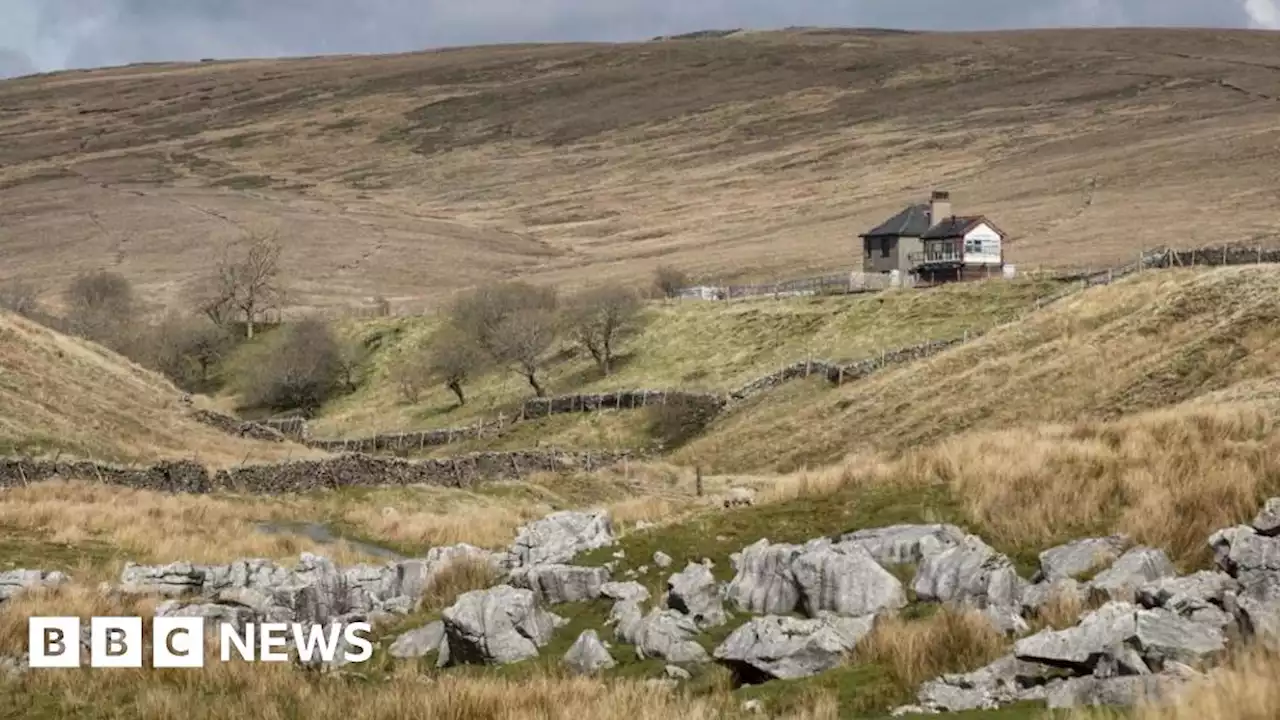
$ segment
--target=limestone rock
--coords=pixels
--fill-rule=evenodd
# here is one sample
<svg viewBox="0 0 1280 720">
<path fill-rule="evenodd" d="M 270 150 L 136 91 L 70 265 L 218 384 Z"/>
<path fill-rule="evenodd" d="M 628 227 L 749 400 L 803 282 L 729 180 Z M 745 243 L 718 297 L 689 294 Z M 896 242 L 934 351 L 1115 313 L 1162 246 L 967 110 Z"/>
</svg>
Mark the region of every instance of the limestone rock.
<svg viewBox="0 0 1280 720">
<path fill-rule="evenodd" d="M 439 650 L 445 637 L 445 629 L 443 621 L 435 621 L 416 629 L 408 631 L 398 636 L 388 649 L 388 653 L 394 658 L 417 658 Z"/>
<path fill-rule="evenodd" d="M 1179 679 L 1161 675 L 1116 677 L 1103 679 L 1090 677 L 1074 678 L 1055 685 L 1048 692 L 1047 703 L 1048 709 L 1062 709 L 1087 706 L 1132 706 L 1146 702 L 1156 703 L 1167 702 L 1175 697 L 1182 683 Z"/>
<path fill-rule="evenodd" d="M 1270 537 L 1280 536 L 1280 497 L 1274 497 L 1267 500 L 1264 506 L 1254 519 L 1252 525 L 1259 535 Z"/>
<path fill-rule="evenodd" d="M 958 544 L 927 558 L 921 563 L 913 580 L 913 587 L 919 599 L 929 601 L 965 603 L 981 608 L 990 606 L 1019 607 L 1023 590 L 1026 584 L 1018 575 L 1011 561 L 988 546 L 978 537 L 970 535 Z"/>
<path fill-rule="evenodd" d="M 660 658 L 672 663 L 696 663 L 707 662 L 709 658 L 704 648 L 693 639 L 698 633 L 699 629 L 692 618 L 673 610 L 655 609 L 641 621 L 635 633 L 636 654 L 641 658 Z"/>
<path fill-rule="evenodd" d="M 1150 582 L 1163 578 L 1176 576 L 1176 569 L 1163 550 L 1143 547 L 1135 547 L 1127 551 L 1116 560 L 1109 569 L 1099 574 L 1089 583 L 1090 587 L 1104 592 L 1113 600 L 1131 600 L 1137 589 Z"/>
<path fill-rule="evenodd" d="M 719 585 L 708 567 L 690 562 L 684 570 L 671 576 L 668 582 L 667 606 L 692 618 L 699 628 L 707 628 L 722 625 L 728 620 L 720 594 Z"/>
<path fill-rule="evenodd" d="M 650 599 L 650 593 L 647 588 L 635 581 L 628 581 L 624 582 L 607 582 L 601 585 L 600 594 L 605 597 L 619 601 L 628 601 L 643 602 Z"/>
<path fill-rule="evenodd" d="M 492 588 L 464 593 L 442 615 L 449 651 L 449 664 L 507 664 L 537 656 L 539 649 L 549 641 L 555 625 L 554 619 L 539 606 L 532 591 L 503 585 Z"/>
<path fill-rule="evenodd" d="M 58 571 L 48 571 L 32 569 L 17 569 L 0 572 L 0 603 L 27 591 L 42 589 L 52 589 L 62 585 L 68 581 L 67 576 Z"/>
<path fill-rule="evenodd" d="M 872 629 L 874 618 L 869 616 L 860 618 L 830 617 L 811 619 L 775 616 L 756 617 L 733 632 L 714 652 L 715 659 L 730 668 L 741 682 L 753 684 L 775 679 L 796 679 L 814 675 L 837 666 L 848 652 Z"/>
<path fill-rule="evenodd" d="M 600 597 L 602 587 L 609 579 L 609 572 L 603 567 L 587 567 L 558 564 L 546 564 L 520 567 L 512 571 L 509 580 L 513 586 L 533 590 L 541 601 L 547 604 L 557 604 L 590 600 Z"/>
<path fill-rule="evenodd" d="M 771 545 L 766 538 L 761 540 L 730 556 L 736 574 L 726 589 L 726 596 L 744 611 L 760 614 L 785 614 L 795 610 L 801 596 L 792 569 L 793 560 L 801 553 L 801 547 L 785 544 Z"/>
<path fill-rule="evenodd" d="M 1120 535 L 1101 538 L 1093 538 L 1078 540 L 1046 550 L 1039 555 L 1040 569 L 1037 575 L 1033 580 L 1050 582 L 1063 579 L 1077 579 L 1092 571 L 1110 566 L 1124 551 L 1132 543 L 1128 537 Z"/>
<path fill-rule="evenodd" d="M 917 564 L 925 559 L 960 543 L 966 535 L 959 527 L 947 524 L 902 524 L 884 527 L 860 530 L 841 536 L 838 544 L 842 546 L 856 545 L 862 547 L 882 566 Z"/>
<path fill-rule="evenodd" d="M 507 564 L 512 568 L 530 565 L 568 563 L 579 553 L 613 545 L 615 541 L 612 524 L 609 515 L 604 511 L 587 512 L 569 511 L 559 511 L 520 528 L 515 541 L 509 550 Z"/>
<path fill-rule="evenodd" d="M 577 674 L 588 675 L 616 666 L 616 661 L 601 642 L 595 630 L 588 629 L 582 632 L 563 658 L 563 663 L 573 672 Z"/>
<path fill-rule="evenodd" d="M 905 591 L 900 581 L 880 565 L 864 547 L 855 544 L 836 548 L 821 548 L 802 553 L 793 560 L 791 571 L 799 591 L 799 605 L 806 616 L 813 617 L 829 614 L 857 617 L 903 608 L 907 603 Z"/>
<path fill-rule="evenodd" d="M 656 567 L 664 569 L 668 567 L 673 563 L 673 559 L 668 555 L 661 551 L 656 551 L 653 556 L 653 562 Z"/>
</svg>

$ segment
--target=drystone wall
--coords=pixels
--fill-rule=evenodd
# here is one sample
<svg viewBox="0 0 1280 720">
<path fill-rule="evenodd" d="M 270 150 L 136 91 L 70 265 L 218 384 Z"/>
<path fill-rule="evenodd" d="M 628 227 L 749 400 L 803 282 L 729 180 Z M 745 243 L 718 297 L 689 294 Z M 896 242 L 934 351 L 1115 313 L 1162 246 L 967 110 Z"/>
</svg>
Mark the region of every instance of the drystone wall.
<svg viewBox="0 0 1280 720">
<path fill-rule="evenodd" d="M 500 436 L 518 422 L 560 414 L 633 409 L 677 401 L 708 405 L 716 415 L 732 403 L 740 402 L 794 380 L 818 375 L 837 385 L 862 378 L 886 368 L 923 359 L 984 335 L 987 331 L 971 331 L 959 337 L 931 341 L 889 351 L 880 356 L 846 363 L 813 359 L 797 362 L 751 381 L 723 395 L 672 390 L 624 390 L 608 393 L 568 395 L 525 400 L 510 416 L 462 427 L 413 432 L 392 433 L 346 440 L 312 439 L 308 424 L 302 418 L 282 418 L 256 423 L 240 423 L 237 434 L 244 434 L 246 426 L 256 425 L 266 432 L 276 431 L 316 449 L 332 452 L 351 452 L 404 454 L 467 440 Z M 1188 250 L 1155 249 L 1144 251 L 1138 261 L 1107 269 L 1054 276 L 1070 283 L 1038 302 L 1038 309 L 1090 287 L 1108 284 L 1138 271 L 1187 266 L 1205 266 L 1280 263 L 1280 249 L 1237 247 L 1208 247 Z"/>
<path fill-rule="evenodd" d="M 163 462 L 147 467 L 128 467 L 81 461 L 54 461 L 0 457 L 0 488 L 20 487 L 57 478 L 82 479 L 146 490 L 180 493 L 202 493 L 228 491 L 256 494 L 299 493 L 336 488 L 423 485 L 450 487 L 471 487 L 486 481 L 518 479 L 531 473 L 585 471 L 608 467 L 637 456 L 628 452 L 570 452 L 555 450 L 475 453 L 451 458 L 411 461 L 383 456 L 351 454 L 318 460 L 302 460 L 273 464 L 249 465 L 214 471 L 190 460 Z"/>
</svg>

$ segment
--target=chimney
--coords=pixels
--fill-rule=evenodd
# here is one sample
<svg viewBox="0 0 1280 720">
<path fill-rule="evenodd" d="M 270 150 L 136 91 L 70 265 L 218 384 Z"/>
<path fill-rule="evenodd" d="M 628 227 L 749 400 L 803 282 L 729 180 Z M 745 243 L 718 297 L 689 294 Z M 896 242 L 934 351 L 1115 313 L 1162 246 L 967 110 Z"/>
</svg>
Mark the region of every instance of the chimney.
<svg viewBox="0 0 1280 720">
<path fill-rule="evenodd" d="M 944 219 L 952 215 L 951 205 L 948 191 L 936 190 L 932 192 L 930 207 L 930 225 L 936 225 Z"/>
</svg>

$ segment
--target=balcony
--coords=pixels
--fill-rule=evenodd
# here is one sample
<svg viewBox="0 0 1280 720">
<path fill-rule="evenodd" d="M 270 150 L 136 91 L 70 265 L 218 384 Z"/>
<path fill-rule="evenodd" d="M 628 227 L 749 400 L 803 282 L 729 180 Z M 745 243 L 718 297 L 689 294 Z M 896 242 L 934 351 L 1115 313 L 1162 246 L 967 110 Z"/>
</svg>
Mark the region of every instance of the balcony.
<svg viewBox="0 0 1280 720">
<path fill-rule="evenodd" d="M 963 253 L 957 248 L 953 246 L 927 247 L 923 252 L 911 253 L 908 256 L 909 261 L 914 265 L 937 264 L 960 264 L 963 260 Z"/>
</svg>

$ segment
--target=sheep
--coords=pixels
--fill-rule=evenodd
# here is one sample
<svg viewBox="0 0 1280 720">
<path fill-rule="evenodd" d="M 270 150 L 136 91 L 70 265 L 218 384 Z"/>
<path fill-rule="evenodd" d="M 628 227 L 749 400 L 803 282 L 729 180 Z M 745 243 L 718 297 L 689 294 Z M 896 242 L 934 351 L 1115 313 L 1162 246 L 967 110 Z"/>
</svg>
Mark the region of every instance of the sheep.
<svg viewBox="0 0 1280 720">
<path fill-rule="evenodd" d="M 754 504 L 755 491 L 749 488 L 741 487 L 730 488 L 723 501 L 723 506 L 727 508 L 739 506 L 749 506 Z"/>
</svg>

